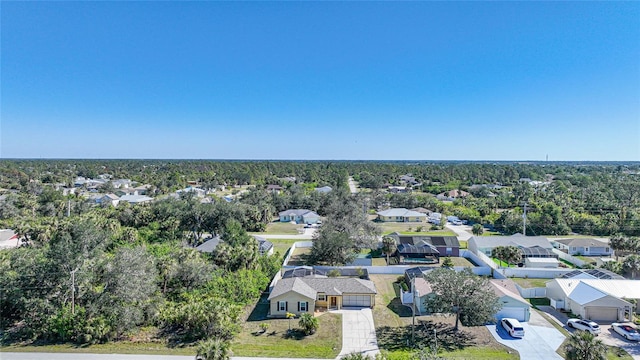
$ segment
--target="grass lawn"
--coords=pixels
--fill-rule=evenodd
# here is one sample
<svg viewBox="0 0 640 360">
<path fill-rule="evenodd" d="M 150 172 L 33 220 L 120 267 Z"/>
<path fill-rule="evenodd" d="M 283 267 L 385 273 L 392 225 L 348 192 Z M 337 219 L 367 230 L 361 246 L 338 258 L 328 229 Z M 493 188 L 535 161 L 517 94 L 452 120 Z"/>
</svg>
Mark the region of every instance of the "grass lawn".
<svg viewBox="0 0 640 360">
<path fill-rule="evenodd" d="M 516 265 L 512 264 L 510 265 L 503 261 L 496 258 L 492 258 L 493 261 L 497 264 L 502 267 L 516 267 Z"/>
<path fill-rule="evenodd" d="M 431 227 L 430 223 L 424 222 L 411 222 L 407 223 L 397 222 L 378 222 L 377 225 L 381 227 L 383 234 L 388 234 L 394 232 L 398 232 L 402 233 L 407 232 L 415 232 L 418 227 L 422 227 L 422 232 L 427 232 Z"/>
<path fill-rule="evenodd" d="M 386 266 L 386 257 L 381 257 L 383 258 L 372 258 L 372 266 Z"/>
<path fill-rule="evenodd" d="M 510 354 L 508 348 L 496 342 L 485 326 L 467 327 L 461 326 L 457 333 L 452 330 L 455 317 L 435 316 L 417 316 L 416 321 L 416 343 L 421 346 L 433 346 L 433 329 L 437 329 L 438 345 L 441 357 L 457 359 L 519 359 L 518 354 L 512 350 Z M 411 338 L 411 326 L 412 320 L 410 308 L 401 304 L 399 299 L 395 295 L 392 283 L 397 279 L 398 275 L 379 275 L 369 275 L 377 287 L 376 302 L 373 313 L 379 347 L 390 352 L 390 360 L 409 359 L 410 350 L 407 346 L 407 340 Z"/>
<path fill-rule="evenodd" d="M 293 243 L 294 243 L 301 240 L 291 239 L 268 239 L 268 241 L 272 242 L 274 245 L 274 253 L 279 252 L 281 256 L 284 256 L 289 248 L 291 247 Z"/>
<path fill-rule="evenodd" d="M 287 336 L 289 325 L 289 319 L 269 319 L 257 322 L 247 321 L 243 326 L 241 333 L 237 335 L 232 344 L 233 355 L 245 357 L 279 357 L 302 358 L 335 358 L 341 350 L 342 344 L 342 329 L 341 314 L 326 313 L 318 317 L 319 323 L 318 331 L 314 334 L 309 336 L 304 336 L 300 330 L 293 331 L 293 336 Z M 265 333 L 261 333 L 259 327 L 260 323 L 266 323 L 270 325 Z M 291 329 L 298 329 L 298 319 L 291 319 Z"/>
<path fill-rule="evenodd" d="M 275 234 L 294 235 L 299 235 L 298 229 L 303 229 L 304 225 L 300 224 L 288 223 L 282 223 L 277 221 L 267 224 L 266 231 L 259 233 L 251 233 L 256 235 L 265 234 Z"/>
<path fill-rule="evenodd" d="M 499 232 L 495 231 L 491 231 L 485 230 L 481 236 L 500 236 L 503 235 Z"/>
<path fill-rule="evenodd" d="M 461 249 L 467 249 L 468 247 L 468 241 L 463 240 L 459 240 L 460 248 Z"/>
<path fill-rule="evenodd" d="M 167 343 L 163 342 L 133 342 L 121 341 L 103 344 L 87 345 L 64 344 L 48 345 L 18 345 L 4 346 L 0 348 L 1 352 L 36 352 L 59 353 L 89 353 L 110 354 L 114 353 L 121 354 L 140 354 L 163 355 L 188 355 L 195 356 L 196 352 L 195 346 L 181 347 L 169 347 Z"/>
<path fill-rule="evenodd" d="M 288 265 L 295 266 L 301 266 L 306 264 L 306 256 L 311 253 L 311 248 L 296 248 L 293 253 L 288 263 Z"/>
<path fill-rule="evenodd" d="M 553 279 L 543 279 L 521 278 L 511 278 L 511 280 L 512 280 L 519 285 L 524 288 L 545 287 L 547 282 Z"/>
</svg>

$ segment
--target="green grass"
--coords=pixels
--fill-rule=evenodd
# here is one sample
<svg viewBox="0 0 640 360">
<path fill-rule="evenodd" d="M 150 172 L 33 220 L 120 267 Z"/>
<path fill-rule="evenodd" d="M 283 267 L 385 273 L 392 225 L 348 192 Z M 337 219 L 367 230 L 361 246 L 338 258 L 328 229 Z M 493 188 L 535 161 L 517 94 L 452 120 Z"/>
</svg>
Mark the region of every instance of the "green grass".
<svg viewBox="0 0 640 360">
<path fill-rule="evenodd" d="M 489 231 L 485 230 L 481 236 L 501 236 L 503 235 L 499 232 L 495 231 Z"/>
<path fill-rule="evenodd" d="M 274 253 L 279 252 L 281 256 L 284 256 L 289 248 L 296 242 L 301 240 L 291 239 L 268 239 L 268 241 L 272 242 L 274 245 Z"/>
<path fill-rule="evenodd" d="M 546 282 L 550 281 L 552 279 L 545 279 L 523 278 L 514 278 L 516 277 L 510 279 L 514 281 L 514 282 L 524 288 L 546 287 Z"/>
<path fill-rule="evenodd" d="M 232 344 L 233 355 L 245 357 L 304 358 L 336 358 L 342 347 L 342 325 L 341 314 L 326 313 L 318 317 L 319 323 L 318 331 L 314 334 L 309 336 L 303 336 L 296 330 L 296 336 L 288 337 L 289 319 L 269 319 L 261 321 L 249 321 L 243 324 L 243 329 L 234 340 Z M 270 326 L 264 334 L 259 332 L 260 323 L 266 323 Z M 290 323 L 292 329 L 296 329 L 298 325 L 298 319 L 292 319 Z"/>
<path fill-rule="evenodd" d="M 488 360 L 493 359 L 512 359 L 516 360 L 520 358 L 516 350 L 506 350 L 503 348 L 479 347 L 469 347 L 463 349 L 450 352 L 445 352 L 440 354 L 445 358 L 450 359 L 484 359 Z"/>
<path fill-rule="evenodd" d="M 531 305 L 536 306 L 549 306 L 550 304 L 550 300 L 547 298 L 528 298 L 530 299 L 526 299 L 530 302 Z"/>
<path fill-rule="evenodd" d="M 306 264 L 306 256 L 311 253 L 311 248 L 296 248 L 293 253 L 289 260 L 288 265 L 293 266 L 301 266 Z"/>
<path fill-rule="evenodd" d="M 272 234 L 281 235 L 279 234 L 288 235 L 299 235 L 298 229 L 304 228 L 304 225 L 300 224 L 286 223 L 276 222 L 278 221 L 274 222 L 268 223 L 265 231 L 260 233 L 251 233 L 256 235 L 265 234 Z"/>
<path fill-rule="evenodd" d="M 59 353 L 80 353 L 117 354 L 140 354 L 163 355 L 190 355 L 195 356 L 196 352 L 195 346 L 179 347 L 169 347 L 166 343 L 146 342 L 132 342 L 120 341 L 101 344 L 82 346 L 71 344 L 39 345 L 14 345 L 1 347 L 0 351 L 5 352 L 36 352 Z"/>
<path fill-rule="evenodd" d="M 460 248 L 461 249 L 467 249 L 468 247 L 468 241 L 463 240 L 459 240 Z"/>
<path fill-rule="evenodd" d="M 502 267 L 516 267 L 516 265 L 512 264 L 510 265 L 507 263 L 503 261 L 496 258 L 492 258 L 493 261 L 497 264 Z"/>
<path fill-rule="evenodd" d="M 384 258 L 373 258 L 372 261 L 372 266 L 386 266 L 386 257 L 382 257 Z"/>
</svg>

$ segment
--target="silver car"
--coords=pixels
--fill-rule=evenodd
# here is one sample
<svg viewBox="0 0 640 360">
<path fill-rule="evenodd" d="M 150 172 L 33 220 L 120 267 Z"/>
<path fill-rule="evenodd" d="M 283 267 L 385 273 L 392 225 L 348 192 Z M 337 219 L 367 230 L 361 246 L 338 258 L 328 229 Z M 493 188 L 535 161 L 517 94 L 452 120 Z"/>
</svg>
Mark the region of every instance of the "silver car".
<svg viewBox="0 0 640 360">
<path fill-rule="evenodd" d="M 612 323 L 611 326 L 613 330 L 622 336 L 626 339 L 632 341 L 640 341 L 640 334 L 637 329 L 630 325 L 626 324 L 616 323 Z"/>
<path fill-rule="evenodd" d="M 600 334 L 601 330 L 598 324 L 594 322 L 589 320 L 573 319 L 569 319 L 567 322 L 567 326 L 578 330 L 587 331 L 596 336 Z"/>
</svg>

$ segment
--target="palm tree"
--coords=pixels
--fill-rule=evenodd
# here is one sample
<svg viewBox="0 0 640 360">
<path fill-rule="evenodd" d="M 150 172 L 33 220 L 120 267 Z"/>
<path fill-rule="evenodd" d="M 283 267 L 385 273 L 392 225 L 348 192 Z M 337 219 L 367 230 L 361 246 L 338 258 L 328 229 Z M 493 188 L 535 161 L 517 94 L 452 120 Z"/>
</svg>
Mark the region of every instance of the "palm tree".
<svg viewBox="0 0 640 360">
<path fill-rule="evenodd" d="M 479 236 L 483 234 L 484 232 L 484 227 L 480 224 L 476 223 L 478 224 L 474 224 L 472 228 L 472 233 L 477 236 Z"/>
<path fill-rule="evenodd" d="M 522 259 L 522 253 L 520 249 L 514 246 L 498 246 L 492 250 L 492 257 L 496 258 L 507 263 L 509 265 L 519 263 Z"/>
<path fill-rule="evenodd" d="M 612 236 L 611 237 L 609 243 L 610 247 L 615 251 L 616 259 L 616 261 L 618 261 L 619 253 L 625 249 L 625 246 L 627 241 L 626 237 L 622 234 L 619 233 Z"/>
<path fill-rule="evenodd" d="M 312 314 L 308 313 L 303 313 L 300 317 L 299 324 L 302 328 L 305 334 L 307 335 L 311 335 L 315 333 L 319 326 L 319 324 L 318 319 L 313 316 Z"/>
<path fill-rule="evenodd" d="M 569 338 L 567 343 L 564 347 L 566 354 L 566 360 L 605 360 L 606 356 L 607 348 L 601 340 L 595 338 L 595 336 L 589 332 L 585 331 L 575 331 Z"/>
<path fill-rule="evenodd" d="M 211 339 L 200 342 L 197 348 L 197 352 L 196 359 L 201 360 L 226 360 L 230 359 L 231 355 L 230 345 L 229 342 L 218 338 Z"/>
<path fill-rule="evenodd" d="M 636 254 L 628 256 L 624 261 L 623 264 L 623 268 L 627 271 L 631 272 L 631 277 L 636 279 L 636 275 L 639 270 L 640 272 L 640 255 L 634 255 Z"/>
<path fill-rule="evenodd" d="M 387 265 L 389 265 L 389 256 L 395 252 L 397 248 L 396 244 L 396 240 L 392 237 L 388 236 L 384 236 L 382 240 L 382 249 L 385 254 L 386 254 L 387 260 Z"/>
</svg>

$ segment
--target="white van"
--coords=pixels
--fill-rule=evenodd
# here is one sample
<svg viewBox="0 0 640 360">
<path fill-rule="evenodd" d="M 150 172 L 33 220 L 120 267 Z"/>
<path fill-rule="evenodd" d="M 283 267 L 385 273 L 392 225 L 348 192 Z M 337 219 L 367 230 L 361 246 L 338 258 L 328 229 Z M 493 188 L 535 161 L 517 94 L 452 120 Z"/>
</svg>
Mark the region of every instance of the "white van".
<svg viewBox="0 0 640 360">
<path fill-rule="evenodd" d="M 517 337 L 521 338 L 524 337 L 524 329 L 520 322 L 518 320 L 511 318 L 502 318 L 501 323 L 502 327 L 513 337 Z"/>
</svg>

